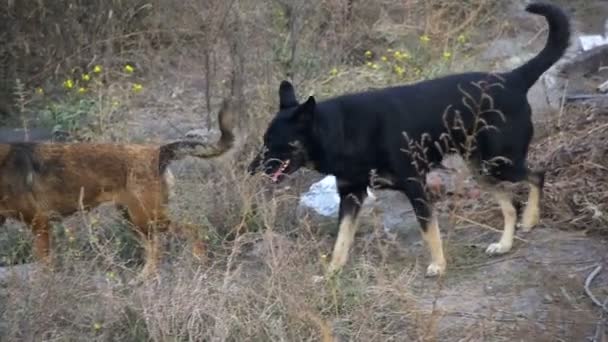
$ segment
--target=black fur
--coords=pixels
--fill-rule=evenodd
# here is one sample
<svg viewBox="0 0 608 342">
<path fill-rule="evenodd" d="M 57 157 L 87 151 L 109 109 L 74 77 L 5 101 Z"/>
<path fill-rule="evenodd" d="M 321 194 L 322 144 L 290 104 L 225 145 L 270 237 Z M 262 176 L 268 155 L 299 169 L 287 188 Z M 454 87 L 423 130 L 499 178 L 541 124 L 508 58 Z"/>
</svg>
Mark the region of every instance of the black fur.
<svg viewBox="0 0 608 342">
<path fill-rule="evenodd" d="M 280 109 L 270 124 L 264 136 L 265 150 L 250 163 L 249 170 L 253 174 L 261 168 L 269 175 L 276 175 L 282 165 L 282 175 L 293 173 L 300 167 L 308 166 L 322 173 L 336 175 L 341 199 L 353 194 L 358 200 L 363 200 L 373 172 L 387 181 L 378 185 L 404 192 L 412 203 L 423 229 L 431 213 L 424 187 L 425 174 L 442 160 L 445 153 L 458 153 L 467 157 L 486 183 L 534 181 L 542 184 L 542 177 L 533 177 L 526 163 L 527 152 L 533 133 L 530 105 L 527 100 L 528 90 L 544 72 L 563 56 L 569 44 L 570 31 L 568 18 L 560 8 L 549 4 L 537 3 L 528 6 L 527 11 L 545 16 L 549 25 L 549 35 L 546 46 L 538 55 L 523 65 L 511 71 L 502 73 L 472 72 L 453 75 L 414 84 L 344 95 L 317 103 L 312 96 L 302 104 L 297 103 L 294 89 L 289 82 L 283 81 L 280 86 Z M 419 150 L 414 143 L 420 143 L 425 151 L 421 154 L 411 153 Z M 474 143 L 469 146 L 468 136 L 474 136 Z"/>
</svg>

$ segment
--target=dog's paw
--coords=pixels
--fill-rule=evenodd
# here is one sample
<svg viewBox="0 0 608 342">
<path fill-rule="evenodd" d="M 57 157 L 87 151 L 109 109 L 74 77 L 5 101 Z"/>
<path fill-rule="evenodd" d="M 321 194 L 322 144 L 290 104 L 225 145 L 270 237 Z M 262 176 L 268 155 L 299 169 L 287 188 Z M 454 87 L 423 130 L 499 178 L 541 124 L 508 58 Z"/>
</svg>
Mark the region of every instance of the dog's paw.
<svg viewBox="0 0 608 342">
<path fill-rule="evenodd" d="M 486 250 L 487 255 L 500 255 L 509 252 L 511 249 L 511 245 L 507 245 L 499 242 L 498 243 L 494 243 L 490 244 Z"/>
<path fill-rule="evenodd" d="M 427 268 L 426 273 L 426 277 L 435 277 L 443 275 L 445 273 L 446 267 L 445 263 L 441 264 L 442 263 L 431 263 Z"/>
</svg>

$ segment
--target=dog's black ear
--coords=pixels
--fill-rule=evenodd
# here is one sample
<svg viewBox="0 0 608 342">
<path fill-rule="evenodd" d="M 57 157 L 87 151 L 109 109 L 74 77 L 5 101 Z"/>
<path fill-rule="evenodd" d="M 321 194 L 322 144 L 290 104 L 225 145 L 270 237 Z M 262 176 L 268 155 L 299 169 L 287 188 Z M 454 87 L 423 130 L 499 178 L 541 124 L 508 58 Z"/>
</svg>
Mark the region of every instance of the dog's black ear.
<svg viewBox="0 0 608 342">
<path fill-rule="evenodd" d="M 292 85 L 289 81 L 285 80 L 281 82 L 279 89 L 280 105 L 280 109 L 284 109 L 294 107 L 298 105 L 297 99 L 296 98 L 295 91 Z"/>
<path fill-rule="evenodd" d="M 312 122 L 314 115 L 316 104 L 315 98 L 312 96 L 310 96 L 307 101 L 299 106 L 295 113 L 295 118 L 298 123 L 303 126 L 308 126 Z"/>
</svg>

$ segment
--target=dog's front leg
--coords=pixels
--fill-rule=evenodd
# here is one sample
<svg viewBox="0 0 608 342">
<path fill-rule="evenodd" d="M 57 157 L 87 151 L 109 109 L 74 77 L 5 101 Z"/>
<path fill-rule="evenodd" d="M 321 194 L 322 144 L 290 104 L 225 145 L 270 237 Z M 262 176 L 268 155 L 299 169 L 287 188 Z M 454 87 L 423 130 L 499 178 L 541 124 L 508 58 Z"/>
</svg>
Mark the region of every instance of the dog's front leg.
<svg viewBox="0 0 608 342">
<path fill-rule="evenodd" d="M 357 227 L 357 217 L 363 202 L 367 193 L 366 189 L 366 185 L 360 186 L 351 186 L 339 181 L 338 184 L 338 189 L 340 196 L 339 221 L 339 229 L 338 236 L 333 249 L 332 258 L 328 271 L 332 273 L 339 271 L 344 266 L 348 259 L 349 250 L 353 242 Z"/>
<path fill-rule="evenodd" d="M 43 263 L 45 267 L 52 268 L 50 251 L 51 237 L 49 223 L 49 217 L 45 214 L 36 214 L 32 220 L 30 224 L 34 235 L 34 254 L 37 259 Z"/>
</svg>

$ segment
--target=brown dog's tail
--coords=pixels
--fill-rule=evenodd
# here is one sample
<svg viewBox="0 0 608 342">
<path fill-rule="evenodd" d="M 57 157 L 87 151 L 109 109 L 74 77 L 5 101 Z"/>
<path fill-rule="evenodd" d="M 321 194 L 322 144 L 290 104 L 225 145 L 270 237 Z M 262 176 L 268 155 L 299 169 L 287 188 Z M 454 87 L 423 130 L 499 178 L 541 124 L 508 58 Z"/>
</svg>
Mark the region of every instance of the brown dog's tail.
<svg viewBox="0 0 608 342">
<path fill-rule="evenodd" d="M 206 143 L 194 140 L 183 140 L 170 143 L 161 146 L 159 153 L 159 170 L 161 174 L 164 173 L 170 162 L 176 160 L 189 156 L 201 158 L 212 158 L 223 154 L 232 148 L 235 138 L 233 131 L 236 119 L 232 101 L 226 98 L 223 102 L 218 116 L 219 126 L 221 133 L 220 139 L 215 143 L 210 145 Z"/>
</svg>

